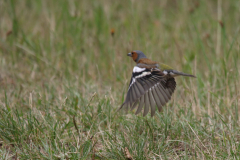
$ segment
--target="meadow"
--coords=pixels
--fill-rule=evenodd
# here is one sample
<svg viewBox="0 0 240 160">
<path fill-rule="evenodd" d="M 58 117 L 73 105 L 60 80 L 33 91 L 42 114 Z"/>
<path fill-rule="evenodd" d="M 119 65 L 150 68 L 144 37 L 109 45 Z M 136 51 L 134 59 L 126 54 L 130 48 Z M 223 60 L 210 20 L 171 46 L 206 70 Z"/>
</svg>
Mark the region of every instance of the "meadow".
<svg viewBox="0 0 240 160">
<path fill-rule="evenodd" d="M 239 87 L 240 61 L 240 36 L 239 32 L 240 12 L 240 1 L 236 0 L 227 1 L 219 0 L 210 1 L 204 0 L 187 1 L 167 0 L 158 1 L 128 0 L 121 1 L 99 0 L 80 1 L 74 0 L 43 1 L 21 0 L 0 0 L 0 155 L 1 159 L 105 159 L 109 160 L 122 159 L 147 160 L 154 159 L 240 159 L 240 91 Z M 126 112 L 118 109 L 124 100 L 135 63 L 126 55 L 133 50 L 142 50 L 150 59 L 167 64 L 177 70 L 196 75 L 197 78 L 176 77 L 177 87 L 171 101 L 166 105 L 161 113 L 157 112 L 154 117 L 138 115 L 133 111 Z"/>
</svg>

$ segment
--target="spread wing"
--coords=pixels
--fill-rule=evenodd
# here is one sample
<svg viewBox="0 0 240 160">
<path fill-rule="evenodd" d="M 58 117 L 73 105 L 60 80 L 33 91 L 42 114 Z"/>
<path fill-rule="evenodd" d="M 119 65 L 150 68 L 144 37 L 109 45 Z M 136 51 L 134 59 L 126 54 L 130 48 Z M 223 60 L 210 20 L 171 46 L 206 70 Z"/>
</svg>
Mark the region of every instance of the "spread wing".
<svg viewBox="0 0 240 160">
<path fill-rule="evenodd" d="M 171 95 L 172 95 L 175 89 L 176 85 L 175 79 L 172 77 L 166 76 L 162 71 L 157 68 L 153 68 L 149 69 L 145 68 L 142 68 L 135 66 L 132 75 L 128 90 L 125 101 L 120 108 L 120 109 L 124 107 L 128 108 L 133 109 L 138 106 L 137 110 L 135 114 L 137 114 L 141 112 L 144 107 L 143 117 L 144 116 L 146 116 L 149 111 L 149 108 L 151 108 L 151 115 L 152 117 L 155 113 L 157 107 L 159 111 L 161 111 L 163 106 L 171 99 Z"/>
</svg>

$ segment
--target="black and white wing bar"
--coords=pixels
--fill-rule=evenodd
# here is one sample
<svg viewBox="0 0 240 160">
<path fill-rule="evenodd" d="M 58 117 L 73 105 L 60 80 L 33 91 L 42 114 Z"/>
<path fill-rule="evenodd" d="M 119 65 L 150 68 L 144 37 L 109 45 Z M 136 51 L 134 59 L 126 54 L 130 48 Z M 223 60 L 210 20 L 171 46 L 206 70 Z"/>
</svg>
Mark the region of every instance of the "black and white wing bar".
<svg viewBox="0 0 240 160">
<path fill-rule="evenodd" d="M 156 68 L 149 69 L 145 68 L 141 68 L 136 66 L 133 69 L 132 77 L 129 86 L 127 95 L 125 101 L 120 108 L 126 107 L 127 109 L 130 108 L 131 110 L 138 106 L 138 108 L 135 114 L 137 114 L 141 112 L 144 107 L 143 117 L 144 116 L 146 116 L 149 111 L 149 108 L 151 108 L 151 115 L 152 117 L 155 113 L 156 109 L 156 106 L 160 112 L 161 111 L 163 106 L 171 99 L 171 95 L 172 95 L 175 89 L 176 85 L 175 79 L 168 76 L 164 76 L 166 75 L 158 69 Z"/>
</svg>

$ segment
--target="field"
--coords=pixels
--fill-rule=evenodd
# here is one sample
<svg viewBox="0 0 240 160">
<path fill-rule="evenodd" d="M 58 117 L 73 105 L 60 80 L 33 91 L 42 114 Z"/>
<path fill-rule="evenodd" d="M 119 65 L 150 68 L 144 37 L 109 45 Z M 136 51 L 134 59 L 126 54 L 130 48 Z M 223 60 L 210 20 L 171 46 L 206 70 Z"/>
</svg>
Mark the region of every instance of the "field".
<svg viewBox="0 0 240 160">
<path fill-rule="evenodd" d="M 240 82 L 239 78 L 240 72 L 240 1 L 236 0 L 228 1 L 219 0 L 211 1 L 204 0 L 200 1 L 179 1 L 175 0 L 149 1 L 123 0 L 125 1 L 95 0 L 86 1 L 68 0 L 49 1 L 15 0 L 0 0 L 0 154 L 0 158 L 5 159 L 116 159 L 213 159 L 240 159 Z M 196 75 L 197 78 L 177 77 L 177 88 L 171 100 L 164 108 L 162 113 L 157 112 L 153 118 L 149 114 L 144 118 L 142 114 L 134 115 L 135 111 L 126 112 L 118 109 L 124 100 L 135 63 L 126 55 L 133 50 L 141 50 L 151 59 L 167 64 L 177 70 Z"/>
</svg>

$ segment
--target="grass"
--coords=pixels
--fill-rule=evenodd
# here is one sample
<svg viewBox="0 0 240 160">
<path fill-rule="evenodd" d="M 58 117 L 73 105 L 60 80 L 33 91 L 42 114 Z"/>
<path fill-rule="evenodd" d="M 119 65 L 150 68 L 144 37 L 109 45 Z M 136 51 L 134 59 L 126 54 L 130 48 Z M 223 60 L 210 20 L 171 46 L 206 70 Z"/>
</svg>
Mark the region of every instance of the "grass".
<svg viewBox="0 0 240 160">
<path fill-rule="evenodd" d="M 239 87 L 240 60 L 239 53 L 239 12 L 240 2 L 236 0 L 230 1 L 150 1 L 63 1 L 33 1 L 29 0 L 19 1 L 0 1 L 0 89 L 0 156 L 5 159 L 126 159 L 126 148 L 133 159 L 239 159 L 240 148 Z M 172 99 L 164 108 L 163 113 L 157 113 L 152 119 L 149 115 L 145 117 L 141 115 L 135 116 L 133 111 L 127 114 L 117 111 L 124 99 L 134 63 L 126 55 L 128 51 L 141 50 L 150 58 L 167 64 L 183 72 L 195 74 L 197 79 L 177 77 L 177 88 Z M 114 36 L 110 33 L 114 29 Z"/>
</svg>

